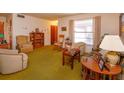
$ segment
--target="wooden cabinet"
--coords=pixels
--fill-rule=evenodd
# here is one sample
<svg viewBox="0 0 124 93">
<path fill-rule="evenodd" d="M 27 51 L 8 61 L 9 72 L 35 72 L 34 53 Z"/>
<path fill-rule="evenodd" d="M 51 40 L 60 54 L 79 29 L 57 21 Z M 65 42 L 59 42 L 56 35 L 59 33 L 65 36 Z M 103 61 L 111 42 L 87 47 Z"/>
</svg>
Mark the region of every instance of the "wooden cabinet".
<svg viewBox="0 0 124 93">
<path fill-rule="evenodd" d="M 8 49 L 8 44 L 0 44 L 0 48 L 4 49 Z"/>
<path fill-rule="evenodd" d="M 34 48 L 39 48 L 43 46 L 44 46 L 44 33 L 40 32 L 34 32 L 30 33 L 30 40 L 32 43 Z"/>
</svg>

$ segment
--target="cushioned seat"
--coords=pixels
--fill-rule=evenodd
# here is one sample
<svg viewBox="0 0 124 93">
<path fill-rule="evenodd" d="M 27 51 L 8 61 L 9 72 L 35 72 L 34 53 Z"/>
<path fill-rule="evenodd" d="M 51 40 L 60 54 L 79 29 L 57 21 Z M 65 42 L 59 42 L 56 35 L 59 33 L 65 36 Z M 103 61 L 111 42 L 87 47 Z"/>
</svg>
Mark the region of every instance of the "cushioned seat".
<svg viewBox="0 0 124 93">
<path fill-rule="evenodd" d="M 76 48 L 80 49 L 80 55 L 84 55 L 86 51 L 85 52 L 86 46 L 87 45 L 83 42 L 77 42 L 79 43 L 74 43 L 72 44 L 72 48 Z"/>
<path fill-rule="evenodd" d="M 54 49 L 62 50 L 61 49 L 63 48 L 64 36 L 65 35 L 59 35 L 59 41 L 54 43 Z"/>
<path fill-rule="evenodd" d="M 14 50 L 4 49 L 0 49 L 0 73 L 4 74 L 8 74 L 20 71 L 26 68 L 27 67 L 28 57 L 26 54 L 22 53 L 18 53 L 18 50 Z"/>
</svg>

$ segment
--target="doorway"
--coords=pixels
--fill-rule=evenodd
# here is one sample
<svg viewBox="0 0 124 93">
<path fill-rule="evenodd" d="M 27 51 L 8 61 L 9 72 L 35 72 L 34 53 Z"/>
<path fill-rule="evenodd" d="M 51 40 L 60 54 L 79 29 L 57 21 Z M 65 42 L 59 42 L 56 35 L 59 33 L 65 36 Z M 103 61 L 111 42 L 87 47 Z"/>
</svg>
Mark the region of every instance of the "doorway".
<svg viewBox="0 0 124 93">
<path fill-rule="evenodd" d="M 58 35 L 58 26 L 52 25 L 51 26 L 51 45 L 53 45 L 56 41 L 57 43 L 58 37 L 57 39 Z"/>
</svg>

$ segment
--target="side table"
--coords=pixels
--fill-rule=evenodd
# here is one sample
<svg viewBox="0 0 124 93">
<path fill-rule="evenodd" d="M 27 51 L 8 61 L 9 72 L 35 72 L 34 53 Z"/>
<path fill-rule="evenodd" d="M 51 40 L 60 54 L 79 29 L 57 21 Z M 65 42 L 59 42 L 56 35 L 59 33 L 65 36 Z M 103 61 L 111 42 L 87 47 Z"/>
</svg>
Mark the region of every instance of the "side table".
<svg viewBox="0 0 124 93">
<path fill-rule="evenodd" d="M 92 59 L 88 59 L 87 61 L 83 61 L 81 62 L 83 71 L 83 75 L 84 79 L 95 79 L 96 80 L 107 79 L 103 77 L 106 77 L 107 75 L 108 79 L 112 80 L 110 79 L 114 80 L 118 78 L 116 77 L 121 73 L 122 69 L 121 71 L 121 66 L 119 65 L 115 65 L 117 66 L 110 67 L 108 63 L 107 65 L 106 63 L 107 67 L 111 70 L 109 71 L 105 69 L 103 69 L 103 71 L 100 70 L 97 62 Z"/>
</svg>

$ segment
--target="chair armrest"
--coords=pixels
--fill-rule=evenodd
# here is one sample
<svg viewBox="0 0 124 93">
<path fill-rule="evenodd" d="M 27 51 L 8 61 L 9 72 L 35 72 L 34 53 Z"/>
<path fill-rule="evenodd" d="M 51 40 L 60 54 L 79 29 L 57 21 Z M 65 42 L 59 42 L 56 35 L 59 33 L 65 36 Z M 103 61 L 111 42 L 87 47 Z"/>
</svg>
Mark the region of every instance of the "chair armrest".
<svg viewBox="0 0 124 93">
<path fill-rule="evenodd" d="M 4 49 L 0 49 L 0 54 L 18 54 L 18 50 L 14 50 Z"/>
<path fill-rule="evenodd" d="M 3 59 L 5 59 L 6 56 L 6 58 L 9 57 L 14 57 L 17 58 L 15 57 L 19 58 L 20 56 L 21 60 L 23 56 L 19 54 L 1 54 L 0 52 L 0 60 Z M 2 58 L 3 57 L 5 58 Z"/>
<path fill-rule="evenodd" d="M 84 45 L 80 45 L 79 48 L 84 47 L 86 46 Z"/>
<path fill-rule="evenodd" d="M 32 45 L 32 42 L 29 42 L 27 43 Z"/>
<path fill-rule="evenodd" d="M 12 62 L 12 63 L 16 62 L 18 64 L 22 64 L 23 60 L 23 56 L 18 54 L 0 54 L 0 65 L 5 64 Z"/>
<path fill-rule="evenodd" d="M 34 46 L 30 43 L 26 43 L 28 44 L 24 44 L 23 43 L 22 48 L 28 47 L 32 47 Z"/>
<path fill-rule="evenodd" d="M 16 47 L 16 49 L 18 49 L 22 48 L 22 44 L 17 44 Z"/>
</svg>

